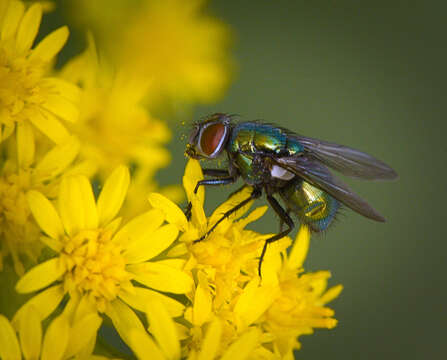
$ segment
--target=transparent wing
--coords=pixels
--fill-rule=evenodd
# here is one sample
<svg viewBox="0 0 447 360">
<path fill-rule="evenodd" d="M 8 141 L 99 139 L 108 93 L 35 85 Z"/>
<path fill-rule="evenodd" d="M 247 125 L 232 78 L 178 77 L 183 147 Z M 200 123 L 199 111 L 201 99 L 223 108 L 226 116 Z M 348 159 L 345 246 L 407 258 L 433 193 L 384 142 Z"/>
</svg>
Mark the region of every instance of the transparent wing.
<svg viewBox="0 0 447 360">
<path fill-rule="evenodd" d="M 397 173 L 390 167 L 381 161 L 375 158 L 370 155 L 355 149 L 345 146 L 316 139 L 306 137 L 291 133 L 287 136 L 298 141 L 303 145 L 307 155 L 312 157 L 329 167 L 345 175 L 361 179 L 372 180 L 392 180 L 398 177 Z"/>
<path fill-rule="evenodd" d="M 299 157 L 285 157 L 273 159 L 278 165 L 294 173 L 311 184 L 323 190 L 353 210 L 366 217 L 379 222 L 385 222 L 384 217 L 371 207 L 366 201 L 361 198 L 351 190 L 345 184 L 330 173 L 327 167 L 323 165 L 316 160 L 305 156 Z"/>
</svg>

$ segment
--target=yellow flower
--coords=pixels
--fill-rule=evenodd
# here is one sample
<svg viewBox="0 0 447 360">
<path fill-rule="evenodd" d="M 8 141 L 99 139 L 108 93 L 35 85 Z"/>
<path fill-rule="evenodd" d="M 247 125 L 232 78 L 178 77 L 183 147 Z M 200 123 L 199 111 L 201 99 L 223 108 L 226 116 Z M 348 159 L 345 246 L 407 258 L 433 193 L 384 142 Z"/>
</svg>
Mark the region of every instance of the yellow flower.
<svg viewBox="0 0 447 360">
<path fill-rule="evenodd" d="M 60 79 L 48 76 L 54 57 L 64 45 L 68 36 L 68 29 L 64 26 L 54 31 L 41 40 L 38 45 L 32 48 L 42 18 L 42 6 L 38 3 L 31 5 L 26 11 L 24 3 L 17 0 L 2 0 L 0 7 L 0 141 L 4 140 L 16 130 L 18 138 L 27 135 L 30 147 L 34 144 L 34 133 L 37 129 L 56 143 L 60 144 L 67 139 L 68 133 L 60 120 L 74 122 L 78 116 L 78 109 L 76 104 L 79 96 L 79 91 L 76 86 Z"/>
<path fill-rule="evenodd" d="M 333 317 L 335 311 L 324 306 L 339 295 L 342 289 L 342 285 L 337 285 L 327 290 L 327 282 L 330 276 L 329 271 L 320 271 L 313 273 L 304 273 L 302 266 L 307 254 L 310 238 L 310 232 L 307 226 L 302 226 L 299 231 L 289 256 L 276 256 L 275 263 L 275 270 L 271 277 L 274 291 L 269 293 L 265 291 L 265 285 L 255 286 L 257 280 L 249 282 L 237 302 L 234 309 L 239 321 L 238 326 L 243 327 L 255 325 L 262 329 L 263 333 L 262 345 L 255 351 L 273 358 L 293 358 L 293 351 L 298 349 L 302 346 L 298 341 L 299 336 L 313 333 L 313 328 L 322 328 L 331 329 L 335 327 L 337 322 Z M 261 307 L 252 306 L 261 295 L 263 299 Z"/>
<path fill-rule="evenodd" d="M 81 101 L 81 109 L 79 121 L 71 126 L 70 130 L 82 140 L 81 157 L 90 161 L 96 166 L 101 179 L 119 164 L 128 164 L 133 166 L 132 182 L 129 192 L 124 211 L 127 217 L 137 214 L 147 207 L 147 202 L 143 194 L 158 190 L 158 186 L 154 179 L 154 175 L 160 168 L 165 167 L 169 164 L 171 157 L 165 146 L 171 137 L 171 132 L 165 123 L 151 116 L 141 103 L 147 88 L 147 81 L 132 76 L 123 71 L 111 72 L 104 61 L 99 62 L 93 38 L 89 34 L 88 39 L 88 47 L 84 53 L 68 62 L 61 72 L 63 77 L 82 86 Z"/>
<path fill-rule="evenodd" d="M 227 348 L 219 358 L 221 360 L 238 360 L 253 359 L 258 358 L 253 356 L 253 354 L 261 339 L 262 334 L 258 329 L 253 327 L 242 335 Z M 188 353 L 188 360 L 212 360 L 217 358 L 217 356 L 220 352 L 220 346 L 223 330 L 221 321 L 216 317 L 208 326 L 199 352 L 193 349 Z"/>
<path fill-rule="evenodd" d="M 153 209 L 135 218 L 120 228 L 121 218 L 116 217 L 125 197 L 129 185 L 130 177 L 127 168 L 121 166 L 116 169 L 106 181 L 96 202 L 91 186 L 86 177 L 77 175 L 64 177 L 61 183 L 57 206 L 58 210 L 43 194 L 37 191 L 28 192 L 27 199 L 33 215 L 45 235 L 41 240 L 56 252 L 57 256 L 32 268 L 17 283 L 16 290 L 22 294 L 42 290 L 17 311 L 13 323 L 19 323 L 30 305 L 36 308 L 42 320 L 51 315 L 67 293 L 70 298 L 66 306 L 74 312 L 90 315 L 105 313 L 112 321 L 119 334 L 132 347 L 135 343 L 134 338 L 151 340 L 139 318 L 131 308 L 150 314 L 149 305 L 159 301 L 171 317 L 181 315 L 184 308 L 182 304 L 151 289 L 174 293 L 188 293 L 192 287 L 192 278 L 181 270 L 185 261 L 178 259 L 172 259 L 147 262 L 168 248 L 177 237 L 178 231 L 174 225 L 162 225 L 165 217 L 160 210 Z M 97 332 L 88 332 L 86 342 L 92 341 Z M 136 282 L 152 288 L 137 286 Z"/>
<path fill-rule="evenodd" d="M 70 167 L 79 152 L 79 142 L 74 138 L 69 136 L 65 144 L 56 146 L 36 162 L 33 145 L 29 142 L 30 132 L 19 133 L 23 135 L 17 137 L 17 147 L 14 141 L 6 141 L 10 148 L 17 148 L 17 154 L 14 150 L 6 151 L 6 146 L 2 147 L 7 155 L 7 159 L 0 171 L 0 270 L 2 266 L 2 259 L 9 254 L 12 256 L 15 270 L 21 276 L 24 272 L 24 267 L 20 256 L 26 255 L 35 262 L 41 250 L 41 244 L 39 240 L 40 230 L 32 218 L 29 206 L 26 200 L 26 193 L 31 190 L 38 190 L 53 198 L 57 190 L 61 176 L 68 171 L 72 172 L 83 172 L 83 167 Z"/>
<path fill-rule="evenodd" d="M 75 357 L 84 358 L 90 356 L 93 350 L 94 342 L 88 341 L 93 337 L 89 335 L 96 332 L 101 322 L 99 316 L 95 314 L 86 314 L 79 311 L 70 313 L 66 311 L 53 320 L 43 336 L 40 314 L 36 308 L 29 306 L 25 310 L 21 319 L 14 328 L 7 318 L 0 314 L 0 358 L 5 359 L 40 359 L 44 360 L 61 359 L 66 359 Z M 15 333 L 17 328 L 18 336 Z"/>
<path fill-rule="evenodd" d="M 53 319 L 47 329 L 42 343 L 42 332 L 41 317 L 37 308 L 29 306 L 25 309 L 19 321 L 14 321 L 12 325 L 6 317 L 0 314 L 0 359 L 40 359 L 44 360 L 80 358 L 99 359 L 107 359 L 107 357 L 92 355 L 95 347 L 96 333 L 102 323 L 99 315 L 95 313 L 90 313 L 84 308 L 85 304 L 78 303 L 78 307 L 66 306 L 62 314 Z M 179 359 L 180 344 L 176 336 L 175 326 L 171 316 L 161 302 L 154 299 L 147 311 L 148 319 L 151 323 L 151 331 L 154 337 L 155 341 L 140 329 L 136 330 L 128 324 L 121 325 L 129 332 L 128 337 L 136 354 L 141 358 L 166 360 L 171 359 Z"/>
<path fill-rule="evenodd" d="M 135 2 L 102 0 L 104 1 L 76 1 L 69 14 L 87 22 L 86 26 L 95 30 L 101 45 L 111 57 L 118 67 L 124 67 L 128 73 L 132 73 L 149 81 L 148 94 L 148 101 L 154 103 L 166 98 L 178 102 L 208 102 L 217 100 L 228 86 L 232 65 L 228 55 L 230 33 L 228 27 L 216 19 L 204 13 L 204 0 L 168 0 L 164 1 L 150 0 L 140 1 L 137 6 Z"/>
<path fill-rule="evenodd" d="M 336 297 L 341 289 L 340 285 L 325 292 L 329 272 L 304 273 L 301 267 L 306 255 L 310 234 L 306 226 L 301 227 L 290 256 L 285 251 L 291 243 L 291 239 L 287 237 L 271 244 L 268 249 L 262 267 L 263 279 L 259 279 L 257 272 L 258 260 L 265 240 L 270 234 L 264 235 L 245 229 L 247 224 L 261 217 L 266 210 L 266 206 L 256 209 L 244 218 L 239 218 L 247 212 L 251 204 L 241 209 L 220 224 L 206 239 L 199 243 L 193 243 L 229 209 L 246 198 L 251 190 L 247 187 L 222 204 L 208 220 L 203 211 L 204 191 L 201 187 L 197 195 L 192 194 L 195 184 L 203 178 L 199 163 L 194 160 L 190 160 L 185 171 L 184 185 L 188 198 L 193 203 L 191 222 L 187 221 L 182 211 L 175 205 L 159 195 L 151 194 L 149 199 L 153 207 L 165 212 L 167 221 L 177 226 L 183 233 L 179 238 L 181 242 L 170 250 L 168 256 L 189 256 L 185 269 L 190 269 L 195 281 L 195 289 L 187 294 L 192 304 L 187 308 L 184 316 L 188 324 L 183 330 L 183 353 L 188 354 L 202 354 L 208 346 L 213 347 L 213 356 L 223 356 L 231 347 L 257 327 L 260 335 L 251 343 L 251 356 L 265 358 L 292 357 L 293 350 L 300 348 L 296 337 L 311 332 L 315 327 L 333 328 L 337 322 L 332 318 L 334 312 L 323 305 Z M 210 330 L 214 335 L 207 335 L 206 328 L 217 327 L 221 330 Z"/>
</svg>

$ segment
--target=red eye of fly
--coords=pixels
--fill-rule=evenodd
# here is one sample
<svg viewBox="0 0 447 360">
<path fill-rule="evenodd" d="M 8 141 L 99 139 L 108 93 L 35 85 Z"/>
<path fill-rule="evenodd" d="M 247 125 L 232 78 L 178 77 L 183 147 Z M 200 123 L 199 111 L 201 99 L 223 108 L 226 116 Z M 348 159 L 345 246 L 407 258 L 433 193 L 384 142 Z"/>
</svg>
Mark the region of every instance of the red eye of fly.
<svg viewBox="0 0 447 360">
<path fill-rule="evenodd" d="M 210 156 L 214 153 L 221 142 L 222 138 L 225 134 L 225 126 L 221 123 L 217 123 L 208 126 L 203 130 L 200 138 L 200 148 L 204 154 Z"/>
</svg>

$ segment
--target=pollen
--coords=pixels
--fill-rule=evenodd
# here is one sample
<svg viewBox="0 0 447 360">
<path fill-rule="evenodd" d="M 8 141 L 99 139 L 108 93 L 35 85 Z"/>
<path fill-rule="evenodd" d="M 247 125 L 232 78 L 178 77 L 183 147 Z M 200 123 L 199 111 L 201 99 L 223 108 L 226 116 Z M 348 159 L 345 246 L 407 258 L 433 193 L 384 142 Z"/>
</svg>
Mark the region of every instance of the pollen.
<svg viewBox="0 0 447 360">
<path fill-rule="evenodd" d="M 66 237 L 64 249 L 61 253 L 61 258 L 67 270 L 65 274 L 64 283 L 66 291 L 76 290 L 83 295 L 87 295 L 96 304 L 98 311 L 103 312 L 106 310 L 106 304 L 115 299 L 124 284 L 128 284 L 132 276 L 125 268 L 126 263 L 122 253 L 122 249 L 120 245 L 116 244 L 111 241 L 111 232 L 103 229 L 97 229 L 93 230 L 83 230 L 73 237 Z"/>
</svg>

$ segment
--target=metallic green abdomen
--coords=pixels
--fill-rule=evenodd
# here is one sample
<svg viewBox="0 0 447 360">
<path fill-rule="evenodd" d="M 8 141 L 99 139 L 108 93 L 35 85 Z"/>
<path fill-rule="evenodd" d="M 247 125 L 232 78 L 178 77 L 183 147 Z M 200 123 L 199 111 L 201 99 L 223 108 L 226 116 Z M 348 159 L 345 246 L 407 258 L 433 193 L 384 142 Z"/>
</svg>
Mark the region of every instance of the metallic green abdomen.
<svg viewBox="0 0 447 360">
<path fill-rule="evenodd" d="M 340 203 L 334 198 L 323 191 L 300 179 L 292 181 L 280 190 L 280 194 L 288 209 L 296 214 L 301 222 L 307 224 L 313 231 L 318 232 L 326 230 L 332 221 L 340 206 Z"/>
</svg>

